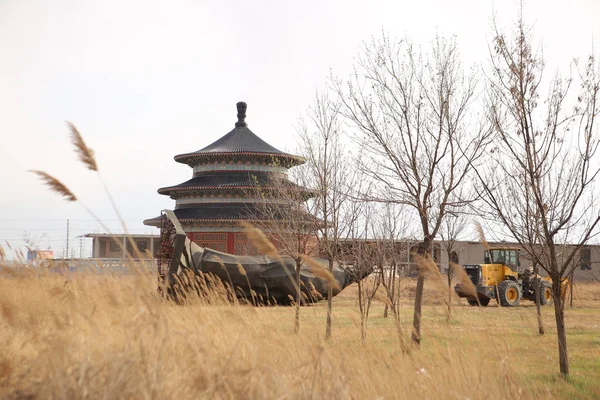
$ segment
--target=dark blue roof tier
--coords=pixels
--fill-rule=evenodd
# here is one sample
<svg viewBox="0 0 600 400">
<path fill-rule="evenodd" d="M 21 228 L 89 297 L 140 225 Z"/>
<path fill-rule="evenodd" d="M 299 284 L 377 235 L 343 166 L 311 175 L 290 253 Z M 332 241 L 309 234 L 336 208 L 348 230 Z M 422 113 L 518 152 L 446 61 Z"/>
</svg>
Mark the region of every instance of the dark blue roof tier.
<svg viewBox="0 0 600 400">
<path fill-rule="evenodd" d="M 231 204 L 223 203 L 221 204 L 215 204 L 205 205 L 201 208 L 193 207 L 178 207 L 173 211 L 180 221 L 189 221 L 191 220 L 198 221 L 232 222 L 237 223 L 240 221 L 282 221 L 291 218 L 297 218 L 301 217 L 307 224 L 315 218 L 311 215 L 299 210 L 293 210 L 288 207 L 282 206 L 279 209 L 275 206 L 267 212 L 251 203 L 239 204 Z M 145 225 L 160 226 L 160 216 L 143 221 Z"/>
<path fill-rule="evenodd" d="M 182 192 L 190 189 L 203 190 L 226 189 L 235 189 L 248 190 L 262 188 L 267 189 L 271 188 L 276 189 L 293 189 L 307 193 L 308 198 L 313 196 L 313 191 L 302 187 L 290 181 L 285 177 L 277 178 L 273 173 L 238 171 L 228 171 L 230 172 L 205 173 L 175 186 L 165 187 L 158 189 L 158 194 L 171 195 L 176 192 Z"/>
<path fill-rule="evenodd" d="M 157 193 L 166 194 L 172 189 L 191 188 L 233 188 L 240 187 L 244 188 L 253 187 L 259 187 L 272 184 L 273 178 L 268 174 L 263 172 L 229 171 L 226 173 L 221 172 L 213 173 L 205 173 L 180 184 L 159 189 Z"/>
<path fill-rule="evenodd" d="M 209 205 L 205 205 L 201 208 L 189 207 L 191 208 L 176 208 L 174 211 L 179 220 L 185 220 L 192 219 L 209 220 L 247 220 L 251 219 L 266 220 L 273 219 L 273 215 L 268 216 L 261 212 L 250 204 L 238 204 L 234 205 L 226 204 L 213 204 Z"/>
<path fill-rule="evenodd" d="M 181 154 L 174 157 L 175 161 L 191 165 L 196 165 L 204 161 L 236 155 L 254 156 L 263 157 L 267 156 L 273 159 L 272 163 L 279 163 L 283 166 L 289 167 L 301 164 L 305 161 L 302 157 L 283 152 L 272 146 L 253 133 L 248 127 L 245 121 L 247 105 L 243 102 L 237 103 L 238 115 L 238 121 L 235 125 L 234 129 L 213 143 L 195 152 Z"/>
<path fill-rule="evenodd" d="M 218 204 L 206 205 L 201 208 L 191 207 L 179 207 L 173 210 L 179 220 L 219 220 L 223 221 L 234 220 L 257 220 L 261 221 L 280 220 L 280 221 L 292 218 L 302 220 L 307 224 L 315 218 L 304 211 L 280 205 L 273 205 L 266 210 L 252 203 L 238 204 Z"/>
</svg>

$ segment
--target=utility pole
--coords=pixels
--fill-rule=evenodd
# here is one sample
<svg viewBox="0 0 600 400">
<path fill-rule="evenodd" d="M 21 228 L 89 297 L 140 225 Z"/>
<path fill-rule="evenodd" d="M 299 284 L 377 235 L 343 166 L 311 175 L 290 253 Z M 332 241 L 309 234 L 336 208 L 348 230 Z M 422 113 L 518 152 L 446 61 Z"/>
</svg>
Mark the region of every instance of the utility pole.
<svg viewBox="0 0 600 400">
<path fill-rule="evenodd" d="M 69 232 L 70 224 L 69 219 L 67 219 L 66 236 L 66 258 L 69 258 Z"/>
</svg>

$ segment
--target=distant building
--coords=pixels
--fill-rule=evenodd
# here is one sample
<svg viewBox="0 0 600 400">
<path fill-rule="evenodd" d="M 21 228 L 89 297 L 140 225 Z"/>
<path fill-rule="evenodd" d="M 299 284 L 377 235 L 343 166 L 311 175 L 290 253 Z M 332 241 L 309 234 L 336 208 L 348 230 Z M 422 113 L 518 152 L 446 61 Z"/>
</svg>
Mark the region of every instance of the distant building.
<svg viewBox="0 0 600 400">
<path fill-rule="evenodd" d="M 256 205 L 260 203 L 268 203 L 276 205 L 283 211 L 286 206 L 277 196 L 277 189 L 283 185 L 304 192 L 307 198 L 312 196 L 311 191 L 293 184 L 288 178 L 288 169 L 301 164 L 306 161 L 301 157 L 283 152 L 266 143 L 249 129 L 245 121 L 247 105 L 240 101 L 237 105 L 237 120 L 234 129 L 213 143 L 197 151 L 175 156 L 175 161 L 189 165 L 193 172 L 192 179 L 174 186 L 164 187 L 157 190 L 159 194 L 170 196 L 175 202 L 174 212 L 190 240 L 203 247 L 238 255 L 256 255 L 257 251 L 240 226 L 240 221 L 276 223 L 280 215 L 286 215 L 285 210 L 276 215 L 264 215 L 264 208 Z M 147 225 L 160 227 L 161 221 L 160 217 L 143 221 Z"/>
<path fill-rule="evenodd" d="M 432 257 L 442 273 L 446 273 L 449 267 L 449 260 L 459 265 L 474 264 L 480 264 L 484 262 L 484 252 L 486 248 L 481 242 L 471 241 L 456 241 L 449 254 L 442 241 L 437 240 L 433 242 Z M 373 246 L 378 245 L 387 247 L 385 251 L 388 254 L 393 254 L 398 270 L 402 273 L 409 275 L 417 273 L 416 264 L 413 259 L 413 252 L 420 242 L 413 239 L 389 241 L 370 239 L 366 243 Z M 587 245 L 582 248 L 573 260 L 575 282 L 600 279 L 600 245 Z M 364 240 L 343 240 L 340 244 L 339 253 L 349 255 L 353 254 L 353 247 L 358 243 L 365 243 Z M 532 264 L 525 251 L 520 250 L 520 269 L 530 268 Z M 488 246 L 496 248 L 500 247 L 515 248 L 520 248 L 519 244 L 506 242 L 489 242 Z M 346 261 L 353 262 L 352 257 L 348 256 Z M 540 274 L 545 275 L 544 271 L 540 269 Z"/>
<path fill-rule="evenodd" d="M 433 241 L 432 257 L 442 273 L 446 272 L 449 266 L 449 260 L 461 265 L 483 263 L 485 247 L 482 243 L 473 241 L 457 241 L 449 255 L 442 241 Z M 117 261 L 129 258 L 128 254 L 136 258 L 126 234 L 91 233 L 84 236 L 93 239 L 93 258 Z M 582 281 L 600 279 L 600 245 L 587 245 L 582 248 L 573 261 L 575 281 Z M 415 273 L 416 265 L 414 261 L 411 249 L 415 249 L 419 242 L 413 239 L 392 242 L 371 239 L 366 242 L 371 245 L 381 244 L 388 246 L 387 253 L 394 255 L 398 267 L 398 271 L 407 274 Z M 160 251 L 160 237 L 156 235 L 145 235 L 135 234 L 130 236 L 142 253 L 151 253 L 155 259 Z M 340 244 L 340 254 L 352 254 L 356 243 L 364 243 L 364 240 L 343 240 Z M 28 252 L 28 260 L 33 260 L 35 255 L 38 259 L 52 258 L 52 251 L 43 251 L 36 250 Z M 489 242 L 490 247 L 502 247 L 519 248 L 518 244 L 506 242 Z M 524 251 L 521 251 L 520 263 L 522 269 L 532 266 L 531 262 Z M 354 261 L 349 257 L 345 257 L 347 262 Z"/>
<path fill-rule="evenodd" d="M 596 278 L 600 278 L 600 245 L 594 245 L 590 244 L 582 247 L 572 262 L 574 269 L 574 281 L 592 280 Z M 457 259 L 459 264 L 476 264 L 483 263 L 483 255 L 485 248 L 483 244 L 479 242 L 463 241 L 458 241 L 453 250 Z M 520 260 L 521 268 L 527 268 L 532 266 L 532 262 L 527 256 L 526 251 L 520 250 Z M 444 269 L 448 269 L 448 254 L 440 243 L 441 255 L 440 266 Z M 503 247 L 522 248 L 518 244 L 506 242 L 490 242 L 488 246 L 495 247 Z M 572 244 L 567 246 L 572 248 Z M 543 271 L 539 272 L 544 275 Z"/>
<path fill-rule="evenodd" d="M 27 259 L 28 261 L 40 259 L 53 259 L 54 257 L 54 252 L 51 250 L 28 250 L 27 255 Z"/>
<path fill-rule="evenodd" d="M 146 234 L 133 234 L 129 235 L 121 234 L 97 233 L 90 233 L 83 236 L 93 239 L 93 249 L 92 258 L 109 259 L 123 259 L 131 257 L 137 258 L 134 250 L 129 238 L 133 241 L 141 253 L 148 253 L 156 257 L 160 249 L 160 238 L 158 235 Z"/>
</svg>

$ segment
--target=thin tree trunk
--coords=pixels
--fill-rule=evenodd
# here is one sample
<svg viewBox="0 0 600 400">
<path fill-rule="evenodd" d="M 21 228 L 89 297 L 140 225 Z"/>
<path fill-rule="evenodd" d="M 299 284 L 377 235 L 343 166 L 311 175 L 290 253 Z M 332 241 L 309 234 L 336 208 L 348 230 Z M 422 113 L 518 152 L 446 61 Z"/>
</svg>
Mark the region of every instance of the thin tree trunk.
<svg viewBox="0 0 600 400">
<path fill-rule="evenodd" d="M 363 344 L 366 344 L 367 338 L 367 326 L 369 315 L 370 309 L 372 302 L 372 297 L 367 297 L 365 306 L 365 310 L 363 322 Z"/>
<path fill-rule="evenodd" d="M 544 335 L 545 333 L 543 322 L 541 314 L 541 296 L 542 296 L 540 288 L 542 287 L 541 279 L 534 278 L 536 283 L 535 292 L 536 314 L 537 314 L 538 330 L 540 335 Z M 533 276 L 537 278 L 539 270 L 537 266 L 535 266 Z"/>
<path fill-rule="evenodd" d="M 366 323 L 366 317 L 365 315 L 361 315 L 361 336 L 362 344 L 365 345 L 366 343 L 367 338 Z"/>
<path fill-rule="evenodd" d="M 556 322 L 558 343 L 560 372 L 563 377 L 568 379 L 569 373 L 569 366 L 567 342 L 566 331 L 564 317 L 564 304 L 561 295 L 561 283 L 560 279 L 556 279 L 553 276 L 553 286 L 554 300 L 555 318 Z"/>
<path fill-rule="evenodd" d="M 357 284 L 358 286 L 358 295 L 359 309 L 361 317 L 361 338 L 363 345 L 366 343 L 366 339 L 365 318 L 365 312 L 364 295 L 363 291 L 364 289 L 362 280 L 358 280 Z"/>
<path fill-rule="evenodd" d="M 387 281 L 387 287 L 390 289 L 386 291 L 386 295 L 392 308 L 394 307 L 395 297 L 394 299 L 395 288 L 394 286 L 395 284 L 393 268 L 391 268 L 387 273 L 382 268 L 382 274 L 385 284 Z M 384 313 L 383 318 L 387 318 L 389 314 L 389 307 L 390 307 L 387 303 L 384 308 Z"/>
<path fill-rule="evenodd" d="M 416 290 L 413 320 L 413 330 L 411 336 L 412 342 L 416 347 L 420 347 L 421 337 L 421 325 L 422 303 L 424 283 L 425 277 L 420 273 L 419 273 Z M 427 257 L 427 255 L 431 254 L 431 249 L 432 241 L 429 237 L 425 236 L 423 242 L 419 245 L 419 249 L 418 253 L 423 257 Z"/>
<path fill-rule="evenodd" d="M 424 283 L 424 278 L 420 273 L 417 280 L 417 284 L 415 296 L 414 314 L 413 319 L 413 329 L 411 337 L 413 344 L 420 348 L 421 336 L 420 334 L 421 320 L 422 300 Z"/>
<path fill-rule="evenodd" d="M 300 329 L 300 306 L 302 301 L 301 284 L 301 274 L 300 276 L 301 268 L 301 263 L 299 259 L 296 262 L 295 280 L 296 288 L 296 293 L 295 316 L 295 333 L 299 333 Z"/>
<path fill-rule="evenodd" d="M 540 302 L 541 294 L 539 291 L 540 283 L 538 280 L 536 291 L 536 310 L 538 326 L 538 331 L 540 335 L 544 335 L 545 333 L 543 322 L 541 314 L 541 306 Z"/>
<path fill-rule="evenodd" d="M 333 288 L 330 284 L 328 288 L 327 310 L 326 327 L 326 331 L 325 338 L 329 340 L 332 334 L 332 308 Z M 333 273 L 333 259 L 329 257 L 329 271 Z"/>
<path fill-rule="evenodd" d="M 396 265 L 396 261 L 393 261 L 390 275 L 390 279 L 391 287 L 390 296 L 389 300 L 391 305 L 396 311 L 397 312 L 399 312 L 398 306 L 399 302 L 399 296 L 395 294 L 399 292 L 399 291 L 397 287 L 396 276 L 396 271 L 397 267 Z"/>
<path fill-rule="evenodd" d="M 569 290 L 569 297 L 570 309 L 574 308 L 573 307 L 573 291 L 574 279 L 574 275 L 575 269 L 573 269 L 570 275 Z"/>
<path fill-rule="evenodd" d="M 447 275 L 448 291 L 447 318 L 447 322 L 450 322 L 452 310 L 452 274 L 450 266 L 450 260 L 448 263 Z"/>
<path fill-rule="evenodd" d="M 448 296 L 447 313 L 447 322 L 449 323 L 451 318 L 452 308 L 452 277 L 453 279 L 452 265 L 453 261 L 451 247 L 447 251 L 448 266 L 447 271 Z"/>
</svg>

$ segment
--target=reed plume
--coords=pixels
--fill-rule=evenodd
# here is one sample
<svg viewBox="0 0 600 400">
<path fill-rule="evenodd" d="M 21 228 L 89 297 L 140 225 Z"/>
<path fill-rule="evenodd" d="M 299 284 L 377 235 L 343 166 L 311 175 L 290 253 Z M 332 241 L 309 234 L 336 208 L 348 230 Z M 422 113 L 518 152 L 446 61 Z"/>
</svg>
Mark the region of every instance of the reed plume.
<svg viewBox="0 0 600 400">
<path fill-rule="evenodd" d="M 320 300 L 324 298 L 323 297 L 316 289 L 313 283 L 312 282 L 308 282 L 308 288 L 307 288 L 310 294 L 312 299 Z"/>
<path fill-rule="evenodd" d="M 94 154 L 93 150 L 87 146 L 80 133 L 75 126 L 75 125 L 67 121 L 66 123 L 70 130 L 70 135 L 71 141 L 74 147 L 80 161 L 90 170 L 94 171 L 98 171 L 97 163 Z"/>
<path fill-rule="evenodd" d="M 143 254 L 139 250 L 135 242 L 128 233 L 128 229 L 106 184 L 100 174 L 93 150 L 87 146 L 81 134 L 75 126 L 75 125 L 68 121 L 66 123 L 70 130 L 70 138 L 74 148 L 74 150 L 80 160 L 86 167 L 88 169 L 96 172 L 101 183 L 117 216 L 120 221 L 124 231 L 136 257 L 137 258 L 142 258 Z"/>
<path fill-rule="evenodd" d="M 263 231 L 249 223 L 245 222 L 241 222 L 248 237 L 261 254 L 264 254 L 273 257 L 279 257 L 279 254 L 276 248 L 270 240 L 266 236 Z"/>
<path fill-rule="evenodd" d="M 32 170 L 28 171 L 31 172 L 38 176 L 39 179 L 50 188 L 50 190 L 62 196 L 68 201 L 78 201 L 77 197 L 68 189 L 68 187 L 61 182 L 56 178 L 43 171 L 37 170 Z"/>
<path fill-rule="evenodd" d="M 220 257 L 216 256 L 215 257 L 215 258 L 217 262 L 220 266 L 222 269 L 226 270 L 225 264 L 224 263 Z"/>
<path fill-rule="evenodd" d="M 246 272 L 243 266 L 239 263 L 237 263 L 236 266 L 237 269 L 240 274 L 245 277 L 248 287 L 252 296 L 252 299 L 253 305 L 257 305 L 256 298 L 256 293 L 253 289 L 252 291 L 252 286 L 250 282 Z"/>
<path fill-rule="evenodd" d="M 241 264 L 239 263 L 237 263 L 236 266 L 239 273 L 244 276 L 247 276 L 247 274 L 245 270 Z"/>
<path fill-rule="evenodd" d="M 320 263 L 313 259 L 305 255 L 301 255 L 301 258 L 305 265 L 307 265 L 315 276 L 328 283 L 333 289 L 341 290 L 340 285 L 329 270 L 323 267 Z"/>
<path fill-rule="evenodd" d="M 43 171 L 37 170 L 28 170 L 38 176 L 50 189 L 52 191 L 60 195 L 70 202 L 78 201 L 85 210 L 108 232 L 111 232 L 106 225 L 79 199 L 71 192 L 69 188 L 56 178 Z"/>
<path fill-rule="evenodd" d="M 420 275 L 432 282 L 435 289 L 441 292 L 448 292 L 449 288 L 444 281 L 442 276 L 437 265 L 429 255 L 424 256 L 415 253 L 413 256 L 417 266 L 419 267 Z"/>
<path fill-rule="evenodd" d="M 220 265 L 221 269 L 223 269 L 227 275 L 232 289 L 234 292 L 234 286 L 230 275 L 224 263 L 220 257 L 217 256 L 215 257 L 218 264 Z"/>
<path fill-rule="evenodd" d="M 374 297 L 374 299 L 378 300 L 379 301 L 385 305 L 393 309 L 393 305 L 392 302 L 389 297 L 384 294 L 380 293 L 376 293 Z"/>
<path fill-rule="evenodd" d="M 419 267 L 420 274 L 424 277 L 436 281 L 441 281 L 442 277 L 437 266 L 432 259 L 428 256 L 423 256 L 417 253 L 413 253 L 413 257 L 417 266 Z"/>
<path fill-rule="evenodd" d="M 476 289 L 470 278 L 465 271 L 463 267 L 456 263 L 450 262 L 449 264 L 454 275 L 461 284 L 463 289 L 465 293 L 476 298 L 478 297 Z"/>
<path fill-rule="evenodd" d="M 489 245 L 487 241 L 485 236 L 484 231 L 481 225 L 478 221 L 475 221 L 475 228 L 479 238 L 479 240 L 483 245 L 486 250 L 489 250 Z"/>
</svg>

